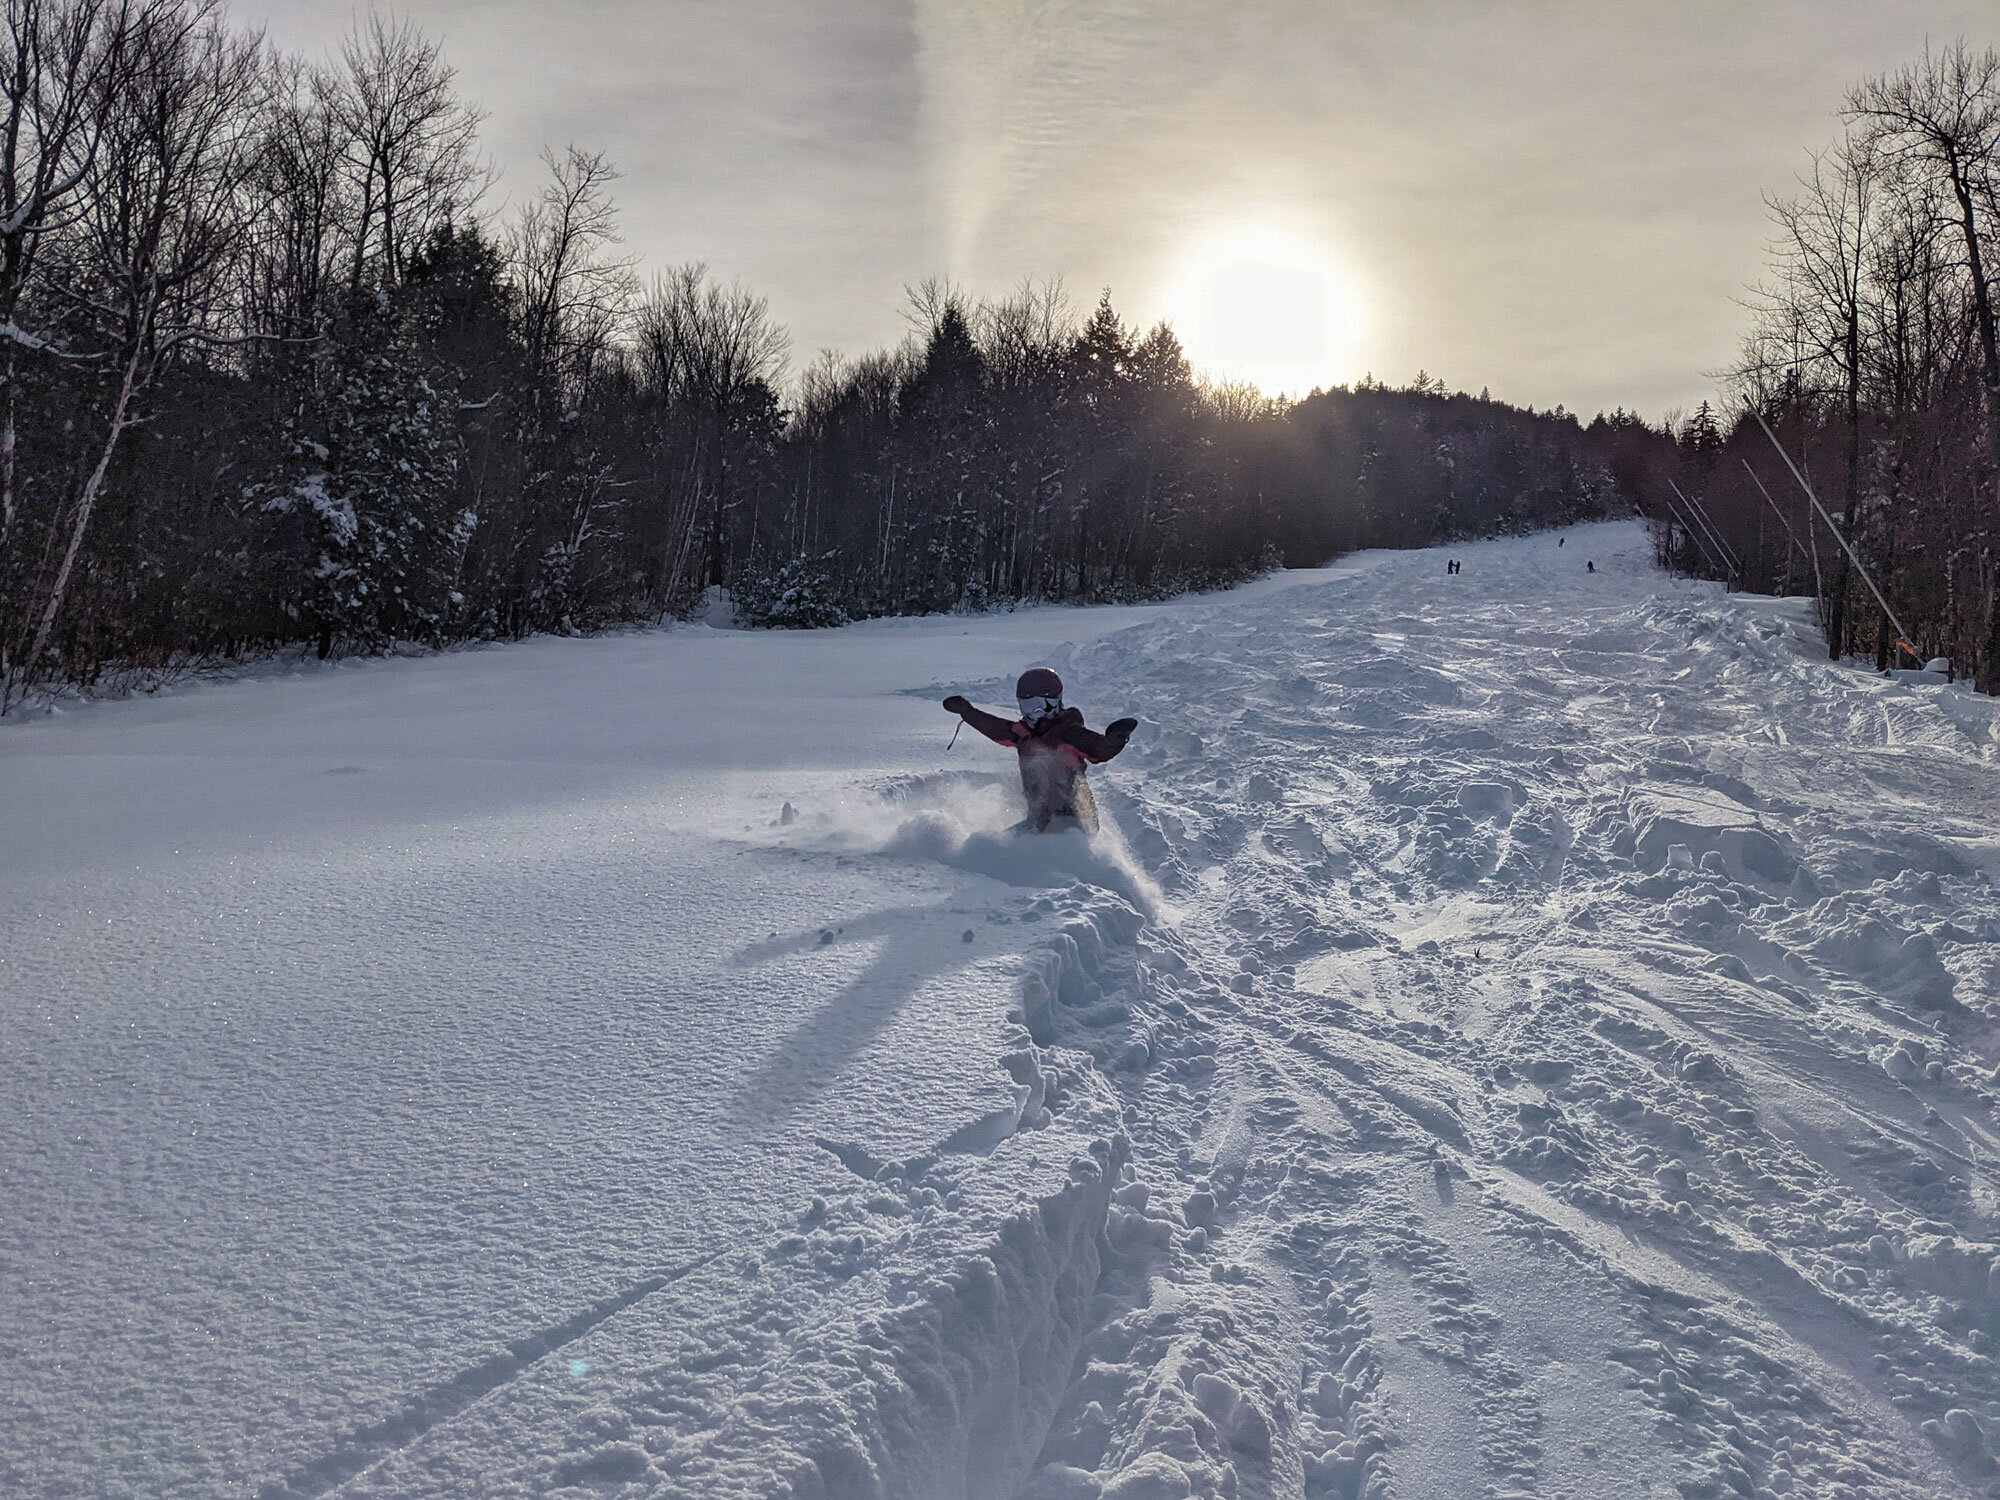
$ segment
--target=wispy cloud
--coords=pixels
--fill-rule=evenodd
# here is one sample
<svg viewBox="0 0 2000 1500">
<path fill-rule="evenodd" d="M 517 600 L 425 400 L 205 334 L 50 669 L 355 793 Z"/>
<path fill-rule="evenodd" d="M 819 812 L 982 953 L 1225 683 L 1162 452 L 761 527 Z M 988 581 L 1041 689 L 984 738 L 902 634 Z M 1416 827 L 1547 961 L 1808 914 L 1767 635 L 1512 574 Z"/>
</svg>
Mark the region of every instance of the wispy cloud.
<svg viewBox="0 0 2000 1500">
<path fill-rule="evenodd" d="M 1420 367 L 1522 401 L 1660 408 L 1699 399 L 1706 371 L 1729 359 L 1740 321 L 1732 296 L 1756 274 L 1765 236 L 1761 194 L 1784 189 L 1807 149 L 1828 139 L 1846 85 L 1907 58 L 1930 36 L 1994 37 L 1990 0 L 1685 1 L 1673 6 L 1533 0 L 611 0 L 563 6 L 517 0 L 409 0 L 407 13 L 443 37 L 468 91 L 491 112 L 487 138 L 509 191 L 526 187 L 540 146 L 572 140 L 606 150 L 627 172 L 619 190 L 630 246 L 655 264 L 697 257 L 767 293 L 805 351 L 894 340 L 902 285 L 927 274 L 950 273 L 978 292 L 1058 273 L 1087 293 L 1106 283 L 1135 318 L 1159 316 L 1188 247 L 1223 227 L 1274 224 L 1321 242 L 1369 300 L 1368 335 L 1352 369 L 1402 379 Z M 348 19 L 313 0 L 238 0 L 246 19 L 268 18 L 280 43 L 329 45 Z"/>
</svg>

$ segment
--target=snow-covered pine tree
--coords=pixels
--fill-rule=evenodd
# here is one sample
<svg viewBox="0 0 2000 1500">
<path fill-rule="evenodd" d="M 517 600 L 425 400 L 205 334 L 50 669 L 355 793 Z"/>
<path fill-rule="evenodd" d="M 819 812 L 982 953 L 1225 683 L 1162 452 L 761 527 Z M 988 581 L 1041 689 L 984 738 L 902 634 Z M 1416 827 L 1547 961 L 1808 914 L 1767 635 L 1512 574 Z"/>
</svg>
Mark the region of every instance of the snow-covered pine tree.
<svg viewBox="0 0 2000 1500">
<path fill-rule="evenodd" d="M 301 439 L 300 455 L 309 467 L 291 488 L 266 504 L 268 510 L 304 513 L 317 537 L 319 556 L 305 608 L 317 624 L 322 656 L 339 641 L 366 649 L 398 639 L 433 637 L 453 607 L 451 568 L 464 546 L 473 517 L 451 511 L 456 449 L 437 388 L 386 294 L 364 294 L 346 339 L 337 345 L 319 414 L 318 435 Z"/>
<path fill-rule="evenodd" d="M 851 619 L 840 575 L 840 555 L 837 549 L 821 553 L 796 555 L 773 568 L 758 571 L 737 588 L 735 600 L 742 623 L 765 628 L 806 629 L 826 628 L 845 624 Z"/>
</svg>

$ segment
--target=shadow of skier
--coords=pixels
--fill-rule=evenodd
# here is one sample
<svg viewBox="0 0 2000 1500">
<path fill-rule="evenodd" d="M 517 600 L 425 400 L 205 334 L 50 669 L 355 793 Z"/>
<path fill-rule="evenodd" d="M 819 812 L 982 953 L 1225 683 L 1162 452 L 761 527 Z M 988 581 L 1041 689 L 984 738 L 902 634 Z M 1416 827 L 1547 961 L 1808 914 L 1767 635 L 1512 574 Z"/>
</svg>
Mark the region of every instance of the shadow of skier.
<svg viewBox="0 0 2000 1500">
<path fill-rule="evenodd" d="M 736 1095 L 735 1112 L 765 1123 L 783 1122 L 830 1090 L 854 1058 L 878 1036 L 928 981 L 985 956 L 979 945 L 965 943 L 966 915 L 942 904 L 926 908 L 887 908 L 835 926 L 818 927 L 753 943 L 735 954 L 731 962 L 745 967 L 864 942 L 879 943 L 870 965 L 798 1027 L 749 1075 Z"/>
</svg>

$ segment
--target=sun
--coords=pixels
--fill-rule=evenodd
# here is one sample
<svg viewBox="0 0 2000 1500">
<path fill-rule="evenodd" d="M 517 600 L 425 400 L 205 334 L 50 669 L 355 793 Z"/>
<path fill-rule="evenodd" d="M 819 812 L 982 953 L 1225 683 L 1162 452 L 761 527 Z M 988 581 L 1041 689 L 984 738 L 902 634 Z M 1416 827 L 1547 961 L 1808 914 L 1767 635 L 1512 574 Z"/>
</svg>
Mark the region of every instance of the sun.
<svg viewBox="0 0 2000 1500">
<path fill-rule="evenodd" d="M 1238 231 L 1219 237 L 1190 254 L 1169 295 L 1169 315 L 1195 368 L 1212 379 L 1248 382 L 1268 394 L 1294 396 L 1353 377 L 1350 367 L 1360 342 L 1360 301 L 1353 283 L 1331 257 L 1300 238 L 1272 231 Z"/>
</svg>

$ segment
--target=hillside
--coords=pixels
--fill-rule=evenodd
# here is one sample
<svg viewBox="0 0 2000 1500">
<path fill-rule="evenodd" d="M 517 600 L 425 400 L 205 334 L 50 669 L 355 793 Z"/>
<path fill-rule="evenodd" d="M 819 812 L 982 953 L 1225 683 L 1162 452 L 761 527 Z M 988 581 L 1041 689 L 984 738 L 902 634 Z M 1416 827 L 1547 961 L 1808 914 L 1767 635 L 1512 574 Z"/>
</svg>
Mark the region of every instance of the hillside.
<svg viewBox="0 0 2000 1500">
<path fill-rule="evenodd" d="M 1827 664 L 1805 605 L 1665 577 L 1638 523 L 1613 523 L 1444 551 L 1377 552 L 1167 604 L 871 621 L 825 632 L 655 630 L 276 671 L 0 726 L 0 1202 L 0 1490 L 43 1496 L 1180 1496 L 1975 1496 L 1995 1482 L 2000 1063 L 2000 704 L 1939 680 Z M 1017 839 L 1013 766 L 937 708 L 951 690 L 1003 707 L 1020 668 L 1046 660 L 1093 723 L 1137 714 L 1131 750 L 1094 773 L 1106 833 Z"/>
</svg>

